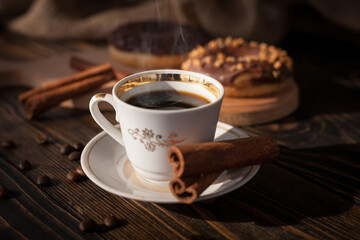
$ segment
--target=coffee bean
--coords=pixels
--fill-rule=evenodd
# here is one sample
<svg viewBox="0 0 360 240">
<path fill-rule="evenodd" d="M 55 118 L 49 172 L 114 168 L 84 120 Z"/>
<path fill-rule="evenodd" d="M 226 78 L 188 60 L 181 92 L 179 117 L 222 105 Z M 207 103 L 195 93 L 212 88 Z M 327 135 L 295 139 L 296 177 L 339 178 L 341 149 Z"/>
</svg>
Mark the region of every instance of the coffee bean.
<svg viewBox="0 0 360 240">
<path fill-rule="evenodd" d="M 74 149 L 79 151 L 83 150 L 84 146 L 83 143 L 80 142 L 76 142 L 72 145 Z"/>
<path fill-rule="evenodd" d="M 61 146 L 59 151 L 60 151 L 61 154 L 66 155 L 70 154 L 74 149 L 68 144 L 65 144 Z"/>
<path fill-rule="evenodd" d="M 80 166 L 76 168 L 76 172 L 82 176 L 82 177 L 86 177 L 86 175 L 83 170 L 81 166 Z"/>
<path fill-rule="evenodd" d="M 69 172 L 66 176 L 69 181 L 76 182 L 80 181 L 82 178 L 82 176 L 76 172 Z"/>
<path fill-rule="evenodd" d="M 86 219 L 88 220 L 84 220 L 80 222 L 78 226 L 79 230 L 85 232 L 89 232 L 94 231 L 96 227 L 96 223 L 95 221 L 91 219 Z"/>
<path fill-rule="evenodd" d="M 49 142 L 49 138 L 46 136 L 38 136 L 36 139 L 37 143 L 43 145 L 47 144 Z"/>
<path fill-rule="evenodd" d="M 104 220 L 104 225 L 109 228 L 114 228 L 120 225 L 121 222 L 120 219 L 115 216 L 112 215 L 107 217 Z"/>
<path fill-rule="evenodd" d="M 41 186 L 49 186 L 51 183 L 51 179 L 50 177 L 46 175 L 41 175 L 43 176 L 39 176 L 37 179 L 37 184 Z"/>
<path fill-rule="evenodd" d="M 0 198 L 4 198 L 7 197 L 9 192 L 7 188 L 2 186 L 0 186 Z"/>
<path fill-rule="evenodd" d="M 18 166 L 19 166 L 19 169 L 24 171 L 25 170 L 29 170 L 31 168 L 31 164 L 28 160 L 24 160 L 20 162 Z"/>
<path fill-rule="evenodd" d="M 77 151 L 75 151 L 71 152 L 68 156 L 69 160 L 74 161 L 75 161 L 79 160 L 81 156 L 81 152 Z"/>
<path fill-rule="evenodd" d="M 1 140 L 1 144 L 2 148 L 7 149 L 15 148 L 16 146 L 15 142 L 11 140 L 3 140 L 2 142 Z"/>
</svg>

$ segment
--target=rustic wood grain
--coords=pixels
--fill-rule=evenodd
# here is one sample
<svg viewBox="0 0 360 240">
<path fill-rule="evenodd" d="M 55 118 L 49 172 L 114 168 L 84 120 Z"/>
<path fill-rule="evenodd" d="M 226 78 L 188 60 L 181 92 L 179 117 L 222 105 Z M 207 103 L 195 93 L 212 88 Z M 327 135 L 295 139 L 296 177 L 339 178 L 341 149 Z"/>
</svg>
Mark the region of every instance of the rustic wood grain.
<svg viewBox="0 0 360 240">
<path fill-rule="evenodd" d="M 223 101 L 220 113 L 219 120 L 232 125 L 239 125 L 243 126 L 259 124 L 270 122 L 281 119 L 295 111 L 298 106 L 299 97 L 297 83 L 293 81 L 282 90 L 266 96 L 249 98 L 233 98 L 225 97 Z"/>
<path fill-rule="evenodd" d="M 350 199 L 356 196 L 356 187 L 359 180 L 357 174 L 358 163 L 352 157 L 358 154 L 356 148 L 346 147 L 347 153 L 338 149 L 332 151 L 311 149 L 306 151 L 298 151 L 285 148 L 281 149 L 281 158 L 278 164 L 262 168 L 260 172 L 249 184 L 234 192 L 218 199 L 212 204 L 204 204 L 198 203 L 192 206 L 175 205 L 171 206 L 146 203 L 120 198 L 103 191 L 88 180 L 78 183 L 68 183 L 65 178 L 66 173 L 75 169 L 79 163 L 70 162 L 58 152 L 58 145 L 78 141 L 88 141 L 100 130 L 93 121 L 87 112 L 78 112 L 60 108 L 50 112 L 40 120 L 30 121 L 25 120 L 16 99 L 16 93 L 23 91 L 14 88 L 1 91 L 1 104 L 0 113 L 3 117 L 1 127 L 8 130 L 1 137 L 14 139 L 18 148 L 10 150 L 0 150 L 6 164 L 10 164 L 15 172 L 17 163 L 22 159 L 29 159 L 35 164 L 33 170 L 24 173 L 35 189 L 36 177 L 47 172 L 54 180 L 54 186 L 37 189 L 74 218 L 68 223 L 78 235 L 76 220 L 90 217 L 100 223 L 105 216 L 113 214 L 126 221 L 125 226 L 108 232 L 103 226 L 96 233 L 107 239 L 123 238 L 152 239 L 185 239 L 194 235 L 213 237 L 217 239 L 246 239 L 250 238 L 263 239 L 275 238 L 292 239 L 326 239 L 331 237 L 350 239 L 351 235 L 358 236 L 350 229 L 358 224 L 353 222 L 359 214 L 359 207 Z M 34 140 L 40 133 L 51 137 L 51 143 L 44 146 L 37 144 Z M 334 170 L 342 172 L 343 178 L 335 177 L 339 186 L 332 188 Z M 42 230 L 51 236 L 55 223 L 48 221 L 51 229 Z M 328 167 L 328 161 L 339 162 L 343 169 L 336 165 Z M 329 217 L 335 227 L 328 226 Z M 348 184 L 348 188 L 339 188 L 344 184 Z M 326 184 L 322 183 L 323 179 L 328 179 Z M 7 178 L 14 179 L 20 178 L 12 176 Z M 15 204 L 8 209 L 17 208 Z M 107 117 L 113 117 L 110 112 Z M 270 232 L 268 226 L 273 226 Z M 27 233 L 25 228 L 21 233 Z M 40 215 L 40 220 L 45 217 Z M 4 216 L 10 214 L 5 212 Z"/>
<path fill-rule="evenodd" d="M 12 228 L 13 233 L 20 233 L 21 237 L 26 237 L 30 239 L 35 238 L 62 239 L 66 238 L 77 239 L 81 239 L 77 226 L 77 219 L 70 215 L 50 199 L 32 182 L 17 169 L 6 162 L 2 159 L 0 163 L 1 170 L 0 171 L 1 175 L 0 180 L 2 184 L 6 186 L 10 191 L 10 196 L 6 199 L 2 199 L 2 205 L 0 209 L 0 214 L 4 217 L 3 221 Z M 37 228 L 37 232 L 33 230 Z"/>
<path fill-rule="evenodd" d="M 21 111 L 15 111 L 11 112 L 9 105 L 3 104 L 4 108 L 0 108 L 0 114 L 9 118 L 4 120 L 7 126 L 1 126 L 9 130 L 1 136 L 6 139 L 13 139 L 17 144 L 17 148 L 7 152 L 8 161 L 16 166 L 21 159 L 27 159 L 33 163 L 36 167 L 31 171 L 25 173 L 35 183 L 37 177 L 43 174 L 47 174 L 53 179 L 53 186 L 42 189 L 54 199 L 58 203 L 79 219 L 92 218 L 100 223 L 107 215 L 114 214 L 123 220 L 126 215 L 126 221 L 133 224 L 127 224 L 116 232 L 118 237 L 125 238 L 131 236 L 134 232 L 138 232 L 137 239 L 149 239 L 149 236 L 159 236 L 165 239 L 174 236 L 181 240 L 181 235 L 177 234 L 178 229 L 174 228 L 165 221 L 159 221 L 157 215 L 138 207 L 134 201 L 120 198 L 110 195 L 89 181 L 84 181 L 80 183 L 69 183 L 65 177 L 68 171 L 73 171 L 79 164 L 70 161 L 60 154 L 58 150 L 59 145 L 65 143 L 69 143 L 80 140 L 79 137 L 84 140 L 86 129 L 75 127 L 82 122 L 93 122 L 88 113 L 86 115 L 87 121 L 81 118 L 77 120 L 75 115 L 71 122 L 69 122 L 65 112 L 62 120 L 61 116 L 55 124 L 52 120 L 49 132 L 44 124 L 40 127 L 40 120 L 35 125 L 25 123 L 28 122 L 21 117 Z M 49 136 L 52 140 L 52 144 L 44 146 L 39 145 L 33 140 L 40 134 Z M 89 139 L 97 132 L 93 131 L 85 138 Z M 141 222 L 152 222 L 151 228 Z M 11 101 L 17 105 L 15 98 Z M 59 126 L 61 126 L 62 131 L 59 131 Z M 162 231 L 162 234 L 155 234 Z M 72 138 L 67 136 L 71 134 Z M 82 194 L 75 194 L 78 192 Z"/>
<path fill-rule="evenodd" d="M 308 179 L 326 188 L 330 191 L 334 192 L 354 202 L 359 203 L 360 201 L 358 194 L 360 183 L 360 178 L 358 174 L 360 171 L 360 165 L 358 160 L 360 155 L 360 144 L 352 144 L 350 145 L 342 145 L 330 147 L 325 147 L 305 149 L 293 151 L 285 148 L 281 149 L 283 160 L 279 161 L 279 165 Z"/>
<path fill-rule="evenodd" d="M 243 127 L 250 135 L 261 135 L 270 134 L 276 138 L 281 147 L 280 159 L 277 163 L 263 166 L 255 177 L 246 185 L 222 197 L 188 206 L 179 204 L 158 204 L 127 199 L 107 193 L 88 180 L 73 183 L 66 180 L 66 174 L 79 166 L 79 162 L 72 162 L 58 152 L 61 144 L 79 141 L 86 143 L 101 130 L 92 119 L 87 110 L 76 110 L 57 107 L 31 121 L 25 119 L 21 107 L 15 97 L 26 88 L 0 88 L 0 139 L 13 139 L 18 147 L 14 149 L 0 149 L 0 184 L 9 188 L 11 196 L 0 200 L 0 239 L 197 239 L 360 239 L 359 176 L 360 164 L 358 160 L 360 156 L 360 96 L 358 90 L 345 87 L 335 80 L 339 77 L 347 77 L 348 71 L 358 71 L 359 59 L 351 56 L 347 48 L 343 51 L 335 50 L 336 58 L 325 57 L 332 43 L 318 44 L 316 49 L 312 48 L 314 42 L 303 37 L 304 43 L 296 48 L 291 43 L 297 42 L 299 37 L 295 34 L 285 47 L 294 58 L 296 79 L 300 89 L 300 107 L 295 113 L 281 120 L 265 124 Z M 4 35 L 0 39 L 0 56 L 10 59 L 37 59 L 68 51 L 93 49 L 94 45 L 78 41 L 60 43 L 31 40 L 16 36 Z M 93 218 L 99 225 L 94 233 L 83 233 L 78 230 L 77 223 L 86 218 Z M 122 226 L 109 230 L 102 224 L 103 218 L 114 214 L 122 220 Z M 43 174 L 48 174 L 54 182 L 49 188 L 36 186 L 36 178 Z M 18 169 L 18 163 L 25 159 L 33 162 L 33 169 L 23 172 Z M 38 145 L 35 140 L 38 135 L 50 136 L 51 142 L 46 145 Z M 105 112 L 106 116 L 114 123 L 114 112 Z"/>
</svg>

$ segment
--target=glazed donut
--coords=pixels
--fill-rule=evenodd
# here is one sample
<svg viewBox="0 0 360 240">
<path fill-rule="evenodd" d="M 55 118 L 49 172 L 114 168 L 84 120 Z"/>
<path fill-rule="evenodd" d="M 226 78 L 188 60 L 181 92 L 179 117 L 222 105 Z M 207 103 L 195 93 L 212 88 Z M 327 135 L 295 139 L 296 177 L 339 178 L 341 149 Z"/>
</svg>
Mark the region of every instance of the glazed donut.
<svg viewBox="0 0 360 240">
<path fill-rule="evenodd" d="M 209 35 L 197 27 L 170 22 L 164 22 L 149 21 L 145 22 L 136 22 L 127 24 L 119 27 L 113 31 L 109 38 L 109 52 L 114 59 L 123 64 L 135 67 L 141 67 L 146 69 L 157 68 L 165 68 L 180 67 L 181 63 L 186 57 L 189 51 L 199 44 L 203 44 L 209 41 L 210 39 Z"/>
<path fill-rule="evenodd" d="M 284 50 L 263 43 L 259 43 L 252 41 L 248 44 L 243 38 L 236 38 L 228 37 L 224 39 L 220 38 L 208 42 L 205 46 L 199 46 L 195 48 L 190 52 L 187 60 L 182 63 L 182 69 L 203 73 L 211 76 L 220 81 L 223 85 L 225 89 L 225 96 L 230 97 L 253 97 L 266 95 L 280 90 L 292 81 L 292 60 Z"/>
</svg>

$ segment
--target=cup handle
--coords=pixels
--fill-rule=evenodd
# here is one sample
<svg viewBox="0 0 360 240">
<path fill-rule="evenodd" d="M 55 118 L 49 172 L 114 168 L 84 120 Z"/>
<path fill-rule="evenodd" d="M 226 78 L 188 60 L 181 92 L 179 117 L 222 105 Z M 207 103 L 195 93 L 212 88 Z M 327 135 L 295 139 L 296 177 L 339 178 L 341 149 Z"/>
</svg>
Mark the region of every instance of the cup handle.
<svg viewBox="0 0 360 240">
<path fill-rule="evenodd" d="M 116 109 L 115 104 L 113 100 L 113 96 L 110 94 L 104 93 L 100 93 L 95 95 L 91 98 L 89 105 L 90 112 L 93 118 L 98 125 L 108 134 L 114 139 L 122 145 L 124 145 L 121 130 L 117 128 L 111 123 L 106 119 L 99 109 L 98 104 L 98 103 L 103 101 L 108 103 L 112 105 L 116 112 Z"/>
</svg>

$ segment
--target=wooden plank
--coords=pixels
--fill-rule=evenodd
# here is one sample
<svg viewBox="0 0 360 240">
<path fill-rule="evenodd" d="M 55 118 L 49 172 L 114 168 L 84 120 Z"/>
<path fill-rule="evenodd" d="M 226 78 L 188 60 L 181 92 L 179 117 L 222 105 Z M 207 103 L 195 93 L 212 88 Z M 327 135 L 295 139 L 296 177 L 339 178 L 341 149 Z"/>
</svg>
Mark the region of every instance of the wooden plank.
<svg viewBox="0 0 360 240">
<path fill-rule="evenodd" d="M 0 216 L 0 236 L 4 239 L 30 239 L 28 238 L 27 238 L 20 232 L 10 226 L 3 217 Z"/>
<path fill-rule="evenodd" d="M 274 165 L 267 165 L 262 167 L 260 173 L 248 184 L 236 191 L 226 196 L 236 201 L 238 206 L 250 214 L 254 214 L 254 209 L 258 212 L 259 217 L 269 221 L 271 226 L 293 226 L 302 232 L 318 239 L 359 239 L 360 233 L 355 229 L 359 229 L 360 223 L 357 219 L 360 213 L 360 207 L 352 201 L 346 199 L 304 179 Z M 232 216 L 228 216 L 230 220 Z M 259 223 L 261 225 L 261 218 Z"/>
<path fill-rule="evenodd" d="M 244 127 L 245 130 L 255 135 L 262 134 L 268 134 L 274 136 L 281 145 L 294 149 L 299 149 L 350 144 L 360 144 L 360 132 L 357 126 L 360 121 L 360 112 L 351 112 L 349 113 L 326 114 L 318 115 L 302 120 L 300 112 L 296 117 L 296 115 L 275 123 L 266 124 L 254 127 Z"/>
<path fill-rule="evenodd" d="M 30 121 L 24 120 L 15 96 L 19 91 L 0 91 L 0 113 L 3 117 L 0 122 L 1 129 L 8 130 L 1 137 L 14 138 L 19 144 L 18 148 L 10 151 L 1 151 L 4 158 L 0 159 L 15 169 L 19 159 L 31 159 L 35 165 L 34 169 L 24 174 L 31 184 L 41 173 L 49 173 L 55 180 L 54 186 L 41 190 L 54 204 L 77 220 L 87 217 L 94 218 L 99 224 L 106 215 L 115 214 L 126 221 L 125 226 L 110 231 L 101 226 L 97 233 L 107 240 L 120 238 L 129 239 L 182 239 L 197 235 L 222 239 L 240 238 L 249 239 L 358 239 L 359 235 L 358 176 L 358 165 L 356 161 L 358 155 L 357 145 L 323 148 L 316 144 L 357 143 L 357 112 L 318 115 L 308 118 L 304 123 L 299 118 L 289 122 L 274 123 L 267 125 L 247 128 L 254 133 L 259 134 L 269 133 L 282 141 L 284 146 L 298 146 L 300 142 L 301 149 L 282 149 L 281 158 L 277 165 L 263 167 L 258 175 L 249 183 L 239 190 L 220 198 L 213 204 L 206 204 L 197 203 L 193 206 L 173 205 L 160 205 L 129 200 L 117 197 L 102 190 L 89 181 L 73 184 L 65 181 L 65 174 L 75 169 L 78 163 L 69 161 L 58 153 L 58 145 L 75 141 L 89 141 L 100 129 L 86 111 L 77 111 L 58 108 L 46 113 L 37 120 Z M 49 135 L 54 143 L 46 146 L 38 146 L 33 139 L 40 134 Z M 15 236 L 17 230 L 6 230 L 8 236 Z M 73 225 L 69 223 L 69 228 L 77 226 L 76 221 Z M 306 115 L 301 109 L 299 117 Z M 90 233 L 81 236 L 98 236 Z M 107 113 L 107 117 L 112 117 L 111 113 Z M 43 216 L 38 215 L 41 222 Z M 314 146 L 320 147 L 309 149 Z"/>
<path fill-rule="evenodd" d="M 123 227 L 109 231 L 101 227 L 99 233 L 105 238 L 125 238 L 150 239 L 162 238 L 183 239 L 194 235 L 211 236 L 227 239 L 236 236 L 243 239 L 266 239 L 279 237 L 286 239 L 307 238 L 329 238 L 328 231 L 340 238 L 354 234 L 349 228 L 356 225 L 358 206 L 351 208 L 352 203 L 314 184 L 277 167 L 264 168 L 248 185 L 224 197 L 218 199 L 216 204 L 188 206 L 179 205 L 169 206 L 138 202 L 117 197 L 107 193 L 88 181 L 73 184 L 65 181 L 65 174 L 69 171 L 74 170 L 78 163 L 70 162 L 58 153 L 58 146 L 53 144 L 42 146 L 37 145 L 34 140 L 37 135 L 42 134 L 49 135 L 56 144 L 80 140 L 87 141 L 100 130 L 93 121 L 87 112 L 80 113 L 58 109 L 48 113 L 40 120 L 28 121 L 23 118 L 16 100 L 16 94 L 19 90 L 1 91 L 0 104 L 0 113 L 3 117 L 0 128 L 8 130 L 1 136 L 14 139 L 19 144 L 18 148 L 4 152 L 8 162 L 15 167 L 20 159 L 28 159 L 34 162 L 35 168 L 25 174 L 33 183 L 40 174 L 49 173 L 55 180 L 55 185 L 42 190 L 56 203 L 77 219 L 89 217 L 100 223 L 105 216 L 113 214 L 128 222 Z M 326 220 L 330 217 L 335 226 L 330 229 Z M 301 194 L 303 186 L 307 187 L 305 198 Z M 349 222 L 339 224 L 346 215 Z M 288 161 L 285 154 L 279 165 Z M 326 211 L 317 210 L 316 207 L 326 207 Z M 302 154 L 295 152 L 287 153 L 296 156 Z M 290 190 L 299 189 L 299 193 Z M 328 197 L 331 202 L 325 202 Z M 304 209 L 304 214 L 298 209 Z M 317 193 L 313 199 L 313 192 Z M 347 235 L 344 230 L 349 230 Z M 311 204 L 315 204 L 313 210 Z M 296 167 L 295 162 L 292 166 Z"/>
<path fill-rule="evenodd" d="M 53 186 L 43 189 L 51 198 L 78 219 L 92 218 L 100 224 L 105 216 L 111 215 L 115 215 L 129 223 L 122 228 L 116 229 L 110 232 L 103 228 L 103 235 L 107 237 L 124 238 L 134 236 L 138 239 L 176 238 L 182 239 L 180 232 L 191 234 L 180 225 L 173 225 L 165 221 L 159 221 L 157 214 L 150 212 L 143 208 L 139 208 L 138 204 L 134 201 L 121 198 L 107 193 L 89 181 L 85 181 L 78 183 L 70 183 L 65 178 L 66 173 L 75 169 L 79 164 L 68 160 L 58 152 L 58 146 L 51 144 L 44 146 L 39 145 L 33 140 L 40 134 L 51 136 L 53 142 L 58 144 L 66 142 L 70 143 L 72 139 L 82 140 L 91 138 L 98 131 L 91 128 L 86 128 L 88 122 L 93 122 L 88 113 L 86 119 L 73 117 L 70 123 L 66 117 L 57 119 L 38 121 L 30 121 L 24 120 L 21 116 L 21 112 L 17 109 L 15 96 L 10 93 L 3 93 L 0 99 L 1 103 L 0 114 L 4 116 L 1 122 L 1 128 L 7 130 L 2 137 L 9 139 L 14 139 L 18 147 L 5 153 L 9 162 L 15 167 L 21 159 L 27 159 L 35 165 L 34 169 L 24 173 L 34 183 L 39 175 L 48 174 L 53 180 Z M 5 102 L 3 97 L 9 97 L 13 99 Z M 51 122 L 50 126 L 46 126 L 46 122 Z"/>
<path fill-rule="evenodd" d="M 77 239 L 81 239 L 81 234 L 77 228 L 78 220 L 64 210 L 55 202 L 45 194 L 19 171 L 14 167 L 7 163 L 5 159 L 1 157 L 0 160 L 0 182 L 10 190 L 9 197 L 1 200 L 0 215 L 4 224 L 9 225 L 8 229 L 13 231 L 5 231 L 11 234 L 15 233 L 22 237 L 32 239 L 39 239 L 43 238 L 50 239 L 62 239 L 66 238 Z"/>
<path fill-rule="evenodd" d="M 233 98 L 225 97 L 222 104 L 219 120 L 228 124 L 245 126 L 270 122 L 280 119 L 294 112 L 298 106 L 298 88 L 295 81 L 291 81 L 285 88 L 272 94 L 260 97 L 246 98 Z"/>
<path fill-rule="evenodd" d="M 318 184 L 327 189 L 340 195 L 345 198 L 360 204 L 360 198 L 357 193 L 360 185 L 360 178 L 358 173 L 360 172 L 360 165 L 357 157 L 360 156 L 360 144 L 351 144 L 349 145 L 343 145 L 328 147 L 313 148 L 298 150 L 292 150 L 285 148 L 281 148 L 282 156 L 278 164 L 291 171 Z"/>
</svg>

